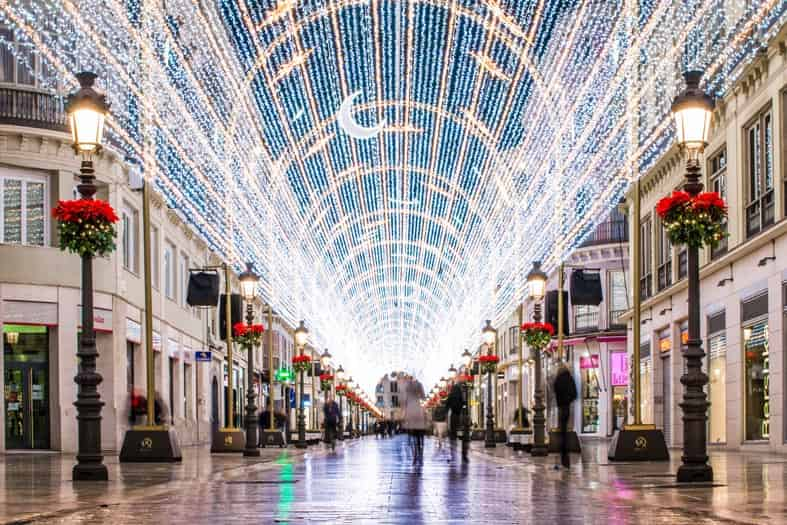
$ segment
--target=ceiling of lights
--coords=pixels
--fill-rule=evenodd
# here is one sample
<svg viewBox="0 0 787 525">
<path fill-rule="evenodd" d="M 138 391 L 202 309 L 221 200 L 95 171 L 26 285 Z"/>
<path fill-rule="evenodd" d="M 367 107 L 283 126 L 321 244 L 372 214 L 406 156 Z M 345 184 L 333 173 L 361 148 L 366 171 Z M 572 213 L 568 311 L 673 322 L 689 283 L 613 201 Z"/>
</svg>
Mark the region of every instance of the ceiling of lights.
<svg viewBox="0 0 787 525">
<path fill-rule="evenodd" d="M 292 322 L 305 318 L 315 344 L 326 348 L 367 388 L 389 369 L 403 369 L 432 383 L 464 349 L 477 344 L 484 319 L 501 320 L 522 296 L 524 277 L 534 259 L 554 267 L 621 196 L 629 180 L 648 168 L 671 143 L 668 109 L 685 67 L 705 68 L 708 90 L 720 95 L 735 75 L 735 67 L 754 52 L 787 11 L 784 3 L 769 1 L 669 1 L 435 0 L 103 1 L 51 0 L 0 4 L 0 18 L 17 29 L 19 40 L 32 42 L 60 80 L 87 67 L 99 73 L 113 105 L 112 139 L 219 254 L 240 268 L 243 261 L 254 260 L 263 276 L 263 295 Z M 342 102 L 357 92 L 352 109 L 340 119 Z M 371 132 L 369 139 L 347 133 Z"/>
</svg>

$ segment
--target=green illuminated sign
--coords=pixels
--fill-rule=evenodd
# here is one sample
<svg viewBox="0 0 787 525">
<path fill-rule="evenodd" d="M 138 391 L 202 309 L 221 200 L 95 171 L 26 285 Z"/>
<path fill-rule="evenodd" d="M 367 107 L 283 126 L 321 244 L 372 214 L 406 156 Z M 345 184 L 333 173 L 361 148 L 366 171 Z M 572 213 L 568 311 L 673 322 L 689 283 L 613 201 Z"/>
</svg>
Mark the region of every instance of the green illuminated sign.
<svg viewBox="0 0 787 525">
<path fill-rule="evenodd" d="M 290 370 L 285 368 L 280 368 L 274 373 L 274 377 L 276 381 L 281 382 L 287 382 L 292 381 L 296 378 L 294 372 Z"/>
</svg>

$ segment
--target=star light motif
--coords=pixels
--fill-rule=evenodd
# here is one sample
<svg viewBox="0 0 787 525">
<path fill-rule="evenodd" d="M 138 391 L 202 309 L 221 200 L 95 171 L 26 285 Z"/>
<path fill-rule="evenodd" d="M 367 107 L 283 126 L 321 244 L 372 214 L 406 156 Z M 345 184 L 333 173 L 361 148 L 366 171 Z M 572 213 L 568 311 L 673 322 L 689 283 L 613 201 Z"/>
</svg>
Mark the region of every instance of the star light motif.
<svg viewBox="0 0 787 525">
<path fill-rule="evenodd" d="M 590 2 L 529 0 L 317 0 L 305 4 L 290 0 L 167 1 L 165 6 L 139 0 L 0 2 L 0 23 L 13 27 L 18 42 L 0 44 L 29 61 L 24 45 L 32 45 L 47 67 L 35 68 L 42 86 L 74 88 L 73 74 L 83 67 L 96 70 L 113 106 L 108 128 L 110 146 L 139 166 L 165 198 L 219 256 L 239 268 L 249 259 L 260 269 L 262 294 L 291 325 L 306 318 L 314 344 L 330 352 L 368 390 L 385 371 L 405 370 L 431 385 L 464 348 L 478 345 L 483 319 L 498 325 L 524 295 L 524 279 L 532 260 L 543 260 L 547 270 L 559 263 L 618 199 L 631 179 L 649 168 L 670 145 L 672 130 L 668 111 L 684 67 L 704 67 L 706 85 L 716 96 L 726 92 L 738 71 L 786 21 L 787 3 L 770 0 L 659 0 Z M 344 93 L 363 91 L 362 126 L 387 121 L 386 129 L 372 140 L 355 141 L 338 131 L 335 114 Z"/>
</svg>

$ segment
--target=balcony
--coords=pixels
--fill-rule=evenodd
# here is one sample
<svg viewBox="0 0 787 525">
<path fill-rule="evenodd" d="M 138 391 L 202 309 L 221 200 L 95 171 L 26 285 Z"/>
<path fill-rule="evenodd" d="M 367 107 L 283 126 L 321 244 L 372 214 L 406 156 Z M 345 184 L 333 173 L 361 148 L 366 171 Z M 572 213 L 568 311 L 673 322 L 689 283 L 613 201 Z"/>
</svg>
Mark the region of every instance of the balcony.
<svg viewBox="0 0 787 525">
<path fill-rule="evenodd" d="M 69 131 L 62 97 L 31 88 L 13 85 L 0 87 L 0 124 L 7 124 L 65 132 Z"/>
<path fill-rule="evenodd" d="M 577 333 L 597 332 L 599 328 L 599 312 L 598 308 L 592 308 L 590 309 L 585 308 L 581 309 L 577 309 L 574 314 L 574 331 Z"/>
<path fill-rule="evenodd" d="M 579 247 L 587 247 L 613 243 L 619 243 L 628 242 L 628 224 L 626 220 L 609 220 L 598 224 L 593 232 L 583 242 Z"/>
</svg>

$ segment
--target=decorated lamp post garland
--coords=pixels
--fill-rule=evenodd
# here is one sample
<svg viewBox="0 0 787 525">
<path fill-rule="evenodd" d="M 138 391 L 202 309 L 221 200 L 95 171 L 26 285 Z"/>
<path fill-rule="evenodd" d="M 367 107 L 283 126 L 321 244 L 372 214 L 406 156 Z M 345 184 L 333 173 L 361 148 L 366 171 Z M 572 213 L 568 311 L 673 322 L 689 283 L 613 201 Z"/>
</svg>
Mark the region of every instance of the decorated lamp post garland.
<svg viewBox="0 0 787 525">
<path fill-rule="evenodd" d="M 541 351 L 549 345 L 551 338 L 555 333 L 555 329 L 550 323 L 534 322 L 530 322 L 528 323 L 523 323 L 521 327 L 521 332 L 528 346 L 534 351 Z"/>
<path fill-rule="evenodd" d="M 693 197 L 686 191 L 679 190 L 664 198 L 657 203 L 656 210 L 666 230 L 670 240 L 674 244 L 685 244 L 691 247 L 716 246 L 726 235 L 724 228 L 724 220 L 727 215 L 727 206 L 723 199 L 715 192 L 702 192 Z"/>
<path fill-rule="evenodd" d="M 294 369 L 297 373 L 303 373 L 309 370 L 311 363 L 311 358 L 307 355 L 302 354 L 294 356 L 292 360 L 292 364 Z"/>
<path fill-rule="evenodd" d="M 486 355 L 481 355 L 478 360 L 479 360 L 482 374 L 492 373 L 496 372 L 499 361 L 499 356 L 492 354 L 488 354 Z"/>
<path fill-rule="evenodd" d="M 331 374 L 324 373 L 319 376 L 320 384 L 321 391 L 326 392 L 330 391 L 333 381 L 334 376 Z"/>
<path fill-rule="evenodd" d="M 253 324 L 249 325 L 242 322 L 238 322 L 233 325 L 233 336 L 235 341 L 245 349 L 252 348 L 260 345 L 264 331 L 264 326 L 261 324 Z"/>
<path fill-rule="evenodd" d="M 53 217 L 57 220 L 61 250 L 71 252 L 80 256 L 103 256 L 107 255 L 115 250 L 116 231 L 113 225 L 119 220 L 114 210 L 108 202 L 96 199 L 78 199 L 76 200 L 61 200 L 53 210 Z"/>
</svg>

